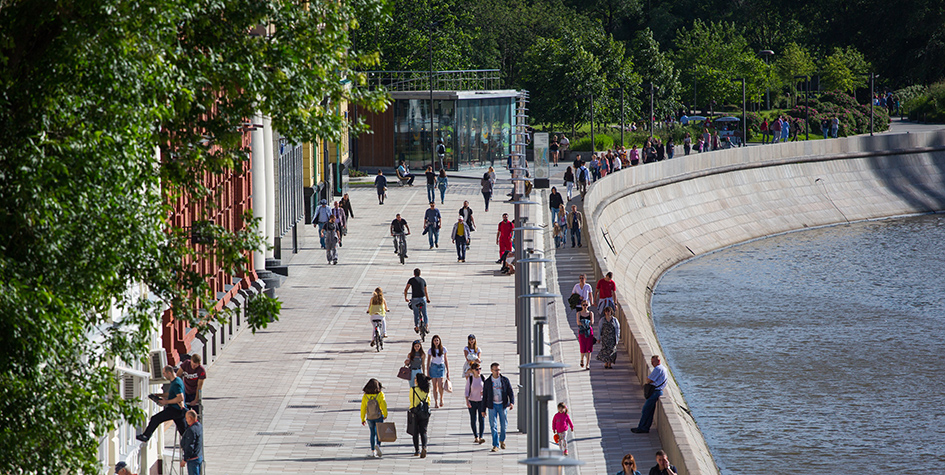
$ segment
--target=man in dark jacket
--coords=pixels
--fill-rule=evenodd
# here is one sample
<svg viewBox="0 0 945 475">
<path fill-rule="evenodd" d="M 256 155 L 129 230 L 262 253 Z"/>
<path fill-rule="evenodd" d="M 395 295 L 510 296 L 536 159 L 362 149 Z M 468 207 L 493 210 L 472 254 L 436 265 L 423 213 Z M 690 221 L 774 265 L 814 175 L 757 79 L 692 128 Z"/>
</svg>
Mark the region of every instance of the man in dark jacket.
<svg viewBox="0 0 945 475">
<path fill-rule="evenodd" d="M 649 472 L 649 475 L 677 475 L 676 467 L 670 464 L 667 454 L 662 450 L 656 451 L 656 457 L 657 465 L 652 467 Z"/>
<path fill-rule="evenodd" d="M 202 426 L 197 420 L 197 415 L 195 411 L 191 410 L 186 413 L 186 421 L 188 426 L 181 438 L 182 458 L 180 465 L 182 467 L 187 466 L 188 475 L 200 475 L 203 458 L 203 445 Z"/>
<path fill-rule="evenodd" d="M 483 400 L 484 410 L 481 414 L 485 415 L 487 409 L 489 414 L 490 427 L 492 435 L 492 452 L 497 452 L 500 448 L 505 449 L 506 430 L 508 421 L 506 413 L 514 407 L 514 393 L 510 382 L 508 378 L 500 374 L 500 365 L 496 362 L 491 365 L 491 378 L 487 379 L 483 387 Z"/>
<path fill-rule="evenodd" d="M 549 207 L 551 211 L 551 220 L 552 224 L 557 223 L 557 217 L 560 206 L 564 204 L 564 200 L 562 196 L 556 189 L 556 187 L 552 187 L 549 196 Z"/>
</svg>

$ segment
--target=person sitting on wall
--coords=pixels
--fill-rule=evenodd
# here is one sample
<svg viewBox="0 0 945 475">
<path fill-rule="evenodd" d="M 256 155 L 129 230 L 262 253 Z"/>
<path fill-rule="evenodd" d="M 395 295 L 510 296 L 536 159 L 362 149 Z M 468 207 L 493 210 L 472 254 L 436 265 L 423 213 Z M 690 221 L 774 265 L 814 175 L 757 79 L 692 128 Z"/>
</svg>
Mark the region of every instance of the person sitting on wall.
<svg viewBox="0 0 945 475">
<path fill-rule="evenodd" d="M 407 185 L 412 186 L 414 181 L 415 177 L 414 175 L 410 173 L 409 168 L 404 161 L 400 161 L 399 165 L 396 170 L 399 179 L 406 182 Z"/>
<path fill-rule="evenodd" d="M 175 375 L 175 367 L 168 365 L 163 368 L 163 375 L 170 383 L 166 392 L 162 394 L 152 394 L 148 397 L 165 409 L 152 416 L 147 427 L 142 434 L 137 435 L 136 439 L 142 442 L 148 442 L 155 430 L 164 422 L 169 420 L 173 420 L 177 427 L 178 432 L 182 435 L 187 427 L 185 422 L 184 397 L 184 385 L 183 380 Z"/>
</svg>

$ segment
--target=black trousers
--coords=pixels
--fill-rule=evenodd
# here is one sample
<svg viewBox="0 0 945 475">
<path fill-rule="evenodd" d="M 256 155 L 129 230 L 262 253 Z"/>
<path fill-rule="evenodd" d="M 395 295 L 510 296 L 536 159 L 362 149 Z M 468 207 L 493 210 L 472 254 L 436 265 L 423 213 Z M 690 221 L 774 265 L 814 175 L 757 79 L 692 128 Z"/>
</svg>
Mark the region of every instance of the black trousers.
<svg viewBox="0 0 945 475">
<path fill-rule="evenodd" d="M 176 405 L 170 405 L 165 407 L 162 411 L 154 415 L 150 420 L 148 425 L 143 433 L 146 438 L 150 439 L 154 431 L 164 422 L 172 419 L 175 423 L 179 434 L 182 436 L 187 427 L 185 420 L 185 411 Z"/>
<path fill-rule="evenodd" d="M 421 445 L 424 449 L 427 445 L 427 429 L 429 421 L 429 417 L 418 417 L 415 419 L 416 427 L 413 436 L 413 443 L 415 448 L 415 452 L 419 452 Z"/>
<path fill-rule="evenodd" d="M 469 401 L 471 407 L 468 409 L 470 417 L 470 424 L 475 438 L 482 438 L 484 430 L 484 419 L 483 412 L 485 411 L 485 407 L 483 401 Z M 478 430 L 477 427 L 477 421 L 478 423 Z"/>
</svg>

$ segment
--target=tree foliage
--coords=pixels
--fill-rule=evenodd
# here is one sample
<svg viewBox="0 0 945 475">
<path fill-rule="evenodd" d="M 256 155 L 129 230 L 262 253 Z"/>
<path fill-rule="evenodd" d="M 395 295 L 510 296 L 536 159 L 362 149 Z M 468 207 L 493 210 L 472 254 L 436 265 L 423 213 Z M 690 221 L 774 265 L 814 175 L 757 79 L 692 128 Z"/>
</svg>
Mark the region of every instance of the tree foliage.
<svg viewBox="0 0 945 475">
<path fill-rule="evenodd" d="M 352 71 L 371 65 L 377 57 L 350 47 L 349 34 L 361 18 L 383 18 L 384 10 L 375 0 L 299 4 L 279 1 L 141 2 L 130 0 L 81 0 L 55 4 L 27 0 L 0 3 L 0 205 L 0 354 L 0 473 L 96 473 L 98 438 L 118 420 L 143 421 L 135 405 L 121 399 L 112 363 L 142 358 L 165 307 L 198 328 L 227 315 L 212 308 L 215 298 L 202 275 L 184 264 L 188 259 L 210 256 L 229 274 L 238 274 L 248 265 L 248 251 L 260 245 L 251 215 L 246 230 L 234 233 L 215 223 L 206 223 L 201 233 L 214 237 L 214 246 L 191 246 L 189 230 L 176 229 L 168 220 L 170 200 L 181 195 L 198 201 L 206 195 L 201 179 L 214 174 L 246 169 L 248 151 L 241 149 L 241 128 L 257 110 L 270 116 L 281 133 L 295 140 L 341 139 L 344 120 L 324 105 L 347 98 L 372 108 L 384 107 L 385 94 L 358 87 L 364 80 Z M 248 319 L 254 329 L 265 325 L 278 309 L 278 302 L 259 303 Z M 275 25 L 268 35 L 248 34 L 267 24 Z M 150 291 L 159 303 L 143 296 L 136 284 Z M 347 88 L 341 80 L 351 79 L 355 87 Z"/>
<path fill-rule="evenodd" d="M 675 114 L 681 102 L 680 97 L 681 85 L 679 79 L 680 74 L 667 53 L 660 50 L 651 30 L 646 29 L 638 33 L 634 43 L 634 62 L 640 75 L 645 83 L 651 83 L 656 86 L 658 93 L 654 94 L 654 114 L 658 117 L 664 117 Z M 638 96 L 641 103 L 648 104 L 648 88 L 644 87 L 642 96 Z"/>
</svg>

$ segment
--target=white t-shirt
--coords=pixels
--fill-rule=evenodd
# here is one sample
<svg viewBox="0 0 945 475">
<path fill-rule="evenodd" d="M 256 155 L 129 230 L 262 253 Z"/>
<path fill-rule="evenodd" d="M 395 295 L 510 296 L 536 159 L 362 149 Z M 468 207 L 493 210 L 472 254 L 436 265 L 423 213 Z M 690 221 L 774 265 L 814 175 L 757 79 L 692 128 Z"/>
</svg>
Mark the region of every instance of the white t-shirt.
<svg viewBox="0 0 945 475">
<path fill-rule="evenodd" d="M 592 292 L 592 288 L 589 283 L 585 283 L 583 287 L 581 287 L 580 283 L 576 283 L 572 290 L 572 294 L 579 294 L 582 299 L 590 301 L 590 296 Z"/>
<path fill-rule="evenodd" d="M 439 356 L 435 356 L 432 348 L 428 349 L 428 354 L 430 357 L 430 364 L 445 364 L 444 360 L 445 354 L 446 356 L 447 351 L 445 347 L 443 347 L 443 353 Z"/>
</svg>

